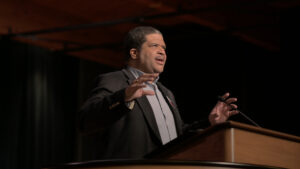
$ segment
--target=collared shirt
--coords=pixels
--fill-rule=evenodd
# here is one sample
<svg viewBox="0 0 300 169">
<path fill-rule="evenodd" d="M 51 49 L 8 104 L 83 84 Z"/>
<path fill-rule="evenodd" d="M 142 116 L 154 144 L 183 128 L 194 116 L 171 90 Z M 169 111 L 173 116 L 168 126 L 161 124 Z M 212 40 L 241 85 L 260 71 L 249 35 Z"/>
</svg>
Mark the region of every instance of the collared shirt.
<svg viewBox="0 0 300 169">
<path fill-rule="evenodd" d="M 172 140 L 176 138 L 177 136 L 176 128 L 174 118 L 172 112 L 162 94 L 158 88 L 156 82 L 158 81 L 159 77 L 152 83 L 145 83 L 146 85 L 145 90 L 153 90 L 155 93 L 155 95 L 148 95 L 146 96 L 149 102 L 154 113 L 154 114 L 159 131 L 161 138 L 163 144 L 165 144 Z M 128 67 L 128 70 L 134 75 L 135 79 L 144 74 L 145 73 L 141 71 L 132 67 Z"/>
</svg>

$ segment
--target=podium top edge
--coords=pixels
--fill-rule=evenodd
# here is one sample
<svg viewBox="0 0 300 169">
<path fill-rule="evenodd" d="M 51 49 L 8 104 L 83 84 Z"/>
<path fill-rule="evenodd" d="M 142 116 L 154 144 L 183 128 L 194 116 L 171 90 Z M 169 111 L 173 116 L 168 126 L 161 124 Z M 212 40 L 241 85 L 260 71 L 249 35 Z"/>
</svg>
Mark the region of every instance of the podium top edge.
<svg viewBox="0 0 300 169">
<path fill-rule="evenodd" d="M 79 168 L 77 169 L 87 168 L 111 166 L 127 166 L 138 165 L 142 167 L 142 166 L 149 165 L 157 165 L 164 166 L 162 165 L 178 166 L 182 165 L 187 166 L 200 166 L 221 167 L 239 168 L 252 169 L 284 169 L 282 168 L 274 167 L 270 166 L 258 165 L 242 163 L 222 162 L 204 161 L 191 161 L 169 160 L 160 160 L 140 159 L 113 159 L 109 160 L 96 160 L 92 161 L 76 162 L 60 165 L 53 167 L 47 167 L 42 169 L 66 169 L 73 168 L 71 169 Z"/>
<path fill-rule="evenodd" d="M 271 130 L 266 128 L 258 127 L 252 125 L 241 123 L 234 121 L 228 121 L 224 123 L 223 123 L 213 126 L 206 128 L 207 132 L 209 132 L 212 130 L 220 129 L 225 128 L 235 128 L 252 132 L 254 132 L 279 138 L 286 139 L 291 141 L 300 142 L 300 137 L 298 136 L 293 135 L 277 131 Z"/>
</svg>

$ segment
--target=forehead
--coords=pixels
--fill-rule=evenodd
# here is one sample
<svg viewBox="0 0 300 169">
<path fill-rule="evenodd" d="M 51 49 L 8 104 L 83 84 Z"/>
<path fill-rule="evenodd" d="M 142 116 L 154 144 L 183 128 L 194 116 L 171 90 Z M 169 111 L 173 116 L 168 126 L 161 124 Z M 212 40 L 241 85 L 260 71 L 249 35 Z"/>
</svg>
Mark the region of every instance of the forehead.
<svg viewBox="0 0 300 169">
<path fill-rule="evenodd" d="M 165 44 L 163 38 L 163 36 L 161 34 L 157 33 L 152 33 L 154 34 L 149 34 L 145 36 L 146 40 L 146 42 L 152 42 L 161 43 Z"/>
</svg>

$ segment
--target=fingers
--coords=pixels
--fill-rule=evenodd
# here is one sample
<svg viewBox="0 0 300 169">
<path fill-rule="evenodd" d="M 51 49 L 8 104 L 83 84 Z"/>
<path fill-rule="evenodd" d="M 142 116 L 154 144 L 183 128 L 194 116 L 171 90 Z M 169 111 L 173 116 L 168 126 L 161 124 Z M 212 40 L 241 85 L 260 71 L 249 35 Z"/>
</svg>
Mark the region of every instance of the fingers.
<svg viewBox="0 0 300 169">
<path fill-rule="evenodd" d="M 135 91 L 141 88 L 143 88 L 147 86 L 144 84 L 139 84 L 135 83 L 131 85 L 132 87 L 131 86 L 132 90 L 134 90 Z"/>
<path fill-rule="evenodd" d="M 239 107 L 235 104 L 230 104 L 230 107 L 234 110 L 235 110 Z"/>
<path fill-rule="evenodd" d="M 233 111 L 228 111 L 228 117 L 235 115 L 239 113 L 239 110 L 231 110 Z"/>
<path fill-rule="evenodd" d="M 229 98 L 225 101 L 227 104 L 231 104 L 237 101 L 237 98 Z"/>
<path fill-rule="evenodd" d="M 230 95 L 230 93 L 228 92 L 224 94 L 224 95 L 219 97 L 219 100 L 223 102 L 224 102 L 229 105 L 237 101 L 237 98 L 232 97 L 234 98 L 229 97 Z"/>
<path fill-rule="evenodd" d="M 220 101 L 224 102 L 227 108 L 227 112 L 228 116 L 231 116 L 239 113 L 238 106 L 236 104 L 232 104 L 236 102 L 237 102 L 237 98 L 231 97 L 233 98 L 229 97 L 230 95 L 230 93 L 228 92 L 223 95 L 224 96 L 219 97 Z"/>
<path fill-rule="evenodd" d="M 227 101 L 225 100 L 229 97 L 230 93 L 228 93 L 228 92 L 224 94 L 224 95 L 218 98 L 222 101 Z"/>
<path fill-rule="evenodd" d="M 144 84 L 142 83 L 148 82 L 152 83 L 158 76 L 160 74 L 156 73 L 152 73 L 154 74 L 144 74 L 135 80 L 134 81 L 133 83 L 140 84 Z"/>
<path fill-rule="evenodd" d="M 143 95 L 155 95 L 155 92 L 152 90 L 143 90 L 142 96 Z"/>
<path fill-rule="evenodd" d="M 145 84 L 136 84 L 136 85 L 132 87 L 132 89 L 135 93 L 136 91 L 141 89 L 142 91 L 141 96 L 146 95 L 155 95 L 155 92 L 152 90 L 144 90 L 143 88 L 147 87 L 146 86 Z"/>
<path fill-rule="evenodd" d="M 134 99 L 139 98 L 145 95 L 155 95 L 155 92 L 152 90 L 143 90 L 145 89 L 142 89 L 146 87 L 146 83 L 151 83 L 157 78 L 159 74 L 158 73 L 155 73 L 151 74 L 144 74 L 135 80 L 126 88 L 125 93 L 125 101 L 130 101 Z"/>
</svg>

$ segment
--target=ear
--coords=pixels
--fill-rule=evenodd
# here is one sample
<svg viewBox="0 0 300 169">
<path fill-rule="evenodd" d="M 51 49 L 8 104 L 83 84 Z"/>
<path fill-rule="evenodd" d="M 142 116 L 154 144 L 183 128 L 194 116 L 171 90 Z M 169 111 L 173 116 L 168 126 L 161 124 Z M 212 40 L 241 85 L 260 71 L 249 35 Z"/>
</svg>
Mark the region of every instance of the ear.
<svg viewBox="0 0 300 169">
<path fill-rule="evenodd" d="M 134 60 L 138 58 L 137 54 L 138 56 L 138 52 L 136 48 L 132 48 L 131 50 L 130 48 L 130 53 L 131 59 L 135 59 Z"/>
</svg>

